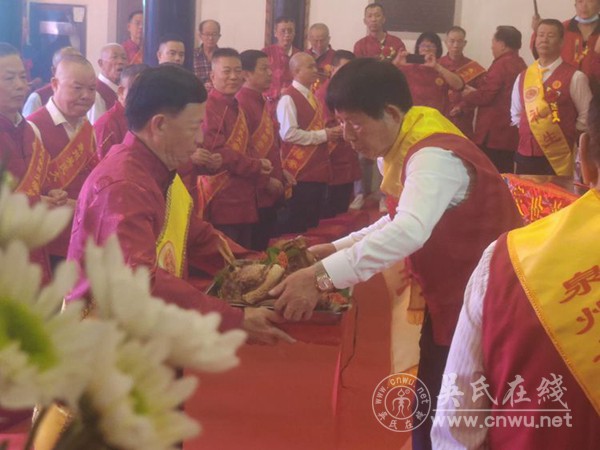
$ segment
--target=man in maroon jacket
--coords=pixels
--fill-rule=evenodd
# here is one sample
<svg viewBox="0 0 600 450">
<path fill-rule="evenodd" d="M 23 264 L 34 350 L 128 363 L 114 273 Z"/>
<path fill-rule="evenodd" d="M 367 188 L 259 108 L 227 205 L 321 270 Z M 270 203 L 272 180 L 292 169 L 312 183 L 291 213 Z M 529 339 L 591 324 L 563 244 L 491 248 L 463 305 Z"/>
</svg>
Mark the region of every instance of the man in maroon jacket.
<svg viewBox="0 0 600 450">
<path fill-rule="evenodd" d="M 355 43 L 354 48 L 354 54 L 358 57 L 369 57 L 384 60 L 392 61 L 398 52 L 406 49 L 405 45 L 400 38 L 388 34 L 384 29 L 384 25 L 386 20 L 384 8 L 382 4 L 376 2 L 368 4 L 365 8 L 363 21 L 367 28 L 368 34 Z"/>
<path fill-rule="evenodd" d="M 112 43 L 104 46 L 101 50 L 101 55 L 98 61 L 98 65 L 100 69 L 98 76 L 96 90 L 96 99 L 94 105 L 88 113 L 88 120 L 93 124 L 107 111 L 112 108 L 117 101 L 117 93 L 120 80 L 121 74 L 127 63 L 127 55 L 123 47 L 118 44 Z"/>
<path fill-rule="evenodd" d="M 213 87 L 209 94 L 207 104 L 207 116 L 202 127 L 204 134 L 204 148 L 212 152 L 219 152 L 222 157 L 221 171 L 214 175 L 203 175 L 199 177 L 199 207 L 207 220 L 232 239 L 245 247 L 250 247 L 252 225 L 258 221 L 258 208 L 256 194 L 256 188 L 267 183 L 273 166 L 268 158 L 258 158 L 253 147 L 250 132 L 244 111 L 240 109 L 235 96 L 241 88 L 243 83 L 241 59 L 238 52 L 230 48 L 219 48 L 213 54 L 211 79 Z"/>
<path fill-rule="evenodd" d="M 492 41 L 492 50 L 494 59 L 485 78 L 477 89 L 467 86 L 463 92 L 463 99 L 467 106 L 477 106 L 478 110 L 474 133 L 473 140 L 486 154 L 501 173 L 512 173 L 514 153 L 518 144 L 518 131 L 511 124 L 510 111 L 512 87 L 519 73 L 527 67 L 524 61 L 517 53 L 521 47 L 521 32 L 512 26 L 498 26 Z"/>
<path fill-rule="evenodd" d="M 318 82 L 315 85 L 318 90 L 318 85 L 324 83 L 332 75 L 332 66 L 334 51 L 331 47 L 330 42 L 330 33 L 328 27 L 323 23 L 315 23 L 309 28 L 308 39 L 310 47 L 306 52 L 315 58 L 319 74 Z"/>
</svg>

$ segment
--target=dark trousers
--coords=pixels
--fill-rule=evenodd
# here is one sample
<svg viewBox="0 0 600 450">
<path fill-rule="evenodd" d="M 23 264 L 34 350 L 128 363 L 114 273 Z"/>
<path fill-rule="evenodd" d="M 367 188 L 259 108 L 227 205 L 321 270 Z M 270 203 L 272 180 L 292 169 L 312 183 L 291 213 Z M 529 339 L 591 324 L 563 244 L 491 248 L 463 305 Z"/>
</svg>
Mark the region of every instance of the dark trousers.
<svg viewBox="0 0 600 450">
<path fill-rule="evenodd" d="M 268 246 L 269 241 L 275 234 L 277 222 L 277 209 L 274 205 L 270 207 L 260 208 L 258 209 L 259 221 L 252 225 L 251 248 L 252 250 L 261 251 L 265 250 Z"/>
<path fill-rule="evenodd" d="M 489 148 L 484 145 L 480 148 L 492 162 L 499 172 L 500 173 L 514 173 L 514 158 L 515 152 L 511 150 L 505 150 L 495 149 Z"/>
<path fill-rule="evenodd" d="M 353 193 L 354 183 L 345 183 L 347 184 L 331 185 L 327 185 L 327 191 L 325 205 L 322 212 L 322 218 L 329 218 L 348 211 L 348 209 Z"/>
<path fill-rule="evenodd" d="M 216 229 L 222 232 L 231 239 L 240 245 L 246 248 L 250 248 L 251 244 L 252 230 L 252 224 L 212 224 Z"/>
<path fill-rule="evenodd" d="M 290 213 L 287 228 L 287 233 L 303 233 L 309 228 L 317 226 L 320 218 L 322 201 L 326 193 L 327 184 L 315 182 L 299 182 L 293 188 L 292 195 L 289 201 L 289 211 Z"/>
<path fill-rule="evenodd" d="M 542 175 L 556 175 L 556 174 L 549 162 L 545 156 L 525 156 L 517 153 L 515 156 L 516 168 L 515 174 Z"/>
<path fill-rule="evenodd" d="M 418 372 L 417 377 L 424 383 L 428 389 L 431 397 L 431 412 L 429 417 L 417 428 L 412 431 L 412 450 L 432 450 L 432 445 L 430 436 L 432 425 L 433 410 L 437 409 L 437 400 L 440 390 L 444 371 L 449 351 L 449 346 L 438 345 L 434 342 L 432 324 L 430 315 L 426 313 L 423 325 L 419 344 L 420 346 L 420 355 Z"/>
</svg>

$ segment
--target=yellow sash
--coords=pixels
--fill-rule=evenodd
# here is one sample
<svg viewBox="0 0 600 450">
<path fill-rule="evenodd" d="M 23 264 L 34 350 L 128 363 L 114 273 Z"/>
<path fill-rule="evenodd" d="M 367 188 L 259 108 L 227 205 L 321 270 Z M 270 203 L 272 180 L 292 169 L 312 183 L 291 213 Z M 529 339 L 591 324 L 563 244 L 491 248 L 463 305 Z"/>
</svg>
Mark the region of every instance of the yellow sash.
<svg viewBox="0 0 600 450">
<path fill-rule="evenodd" d="M 32 143 L 32 157 L 26 172 L 20 181 L 15 190 L 30 196 L 39 196 L 41 192 L 41 187 L 44 183 L 46 178 L 50 161 L 50 156 L 39 139 L 35 134 Z"/>
<path fill-rule="evenodd" d="M 460 76 L 463 80 L 465 84 L 466 84 L 473 80 L 487 71 L 485 68 L 475 61 L 471 61 L 458 69 L 457 69 L 455 73 Z"/>
<path fill-rule="evenodd" d="M 300 172 L 306 165 L 320 145 L 293 145 L 282 163 L 283 168 L 292 174 L 296 179 Z M 318 103 L 310 105 L 315 109 L 315 113 L 310 123 L 307 128 L 308 131 L 319 130 L 324 129 L 324 122 L 322 108 Z"/>
<path fill-rule="evenodd" d="M 176 174 L 167 192 L 165 222 L 160 235 L 156 242 L 157 262 L 157 266 L 165 270 L 171 274 L 180 278 L 183 276 L 186 253 L 187 239 L 190 217 L 191 212 L 193 208 L 193 201 L 190 195 L 180 177 Z"/>
<path fill-rule="evenodd" d="M 548 160 L 556 174 L 560 176 L 571 176 L 573 172 L 573 150 L 569 145 L 559 125 L 560 120 L 557 115 L 557 103 L 548 103 L 545 98 L 545 90 L 539 65 L 537 62 L 528 67 L 525 73 L 523 88 L 523 98 L 528 121 L 532 134 Z"/>
<path fill-rule="evenodd" d="M 600 193 L 593 189 L 570 206 L 530 225 L 510 232 L 507 241 L 510 258 L 518 278 L 539 319 L 554 345 L 596 410 L 600 415 L 600 253 L 597 245 L 600 234 Z"/>
<path fill-rule="evenodd" d="M 79 130 L 57 157 L 50 161 L 48 172 L 47 185 L 52 189 L 65 189 L 89 163 L 93 159 L 97 157 L 96 152 L 95 138 L 92 125 L 86 120 Z"/>
<path fill-rule="evenodd" d="M 229 171 L 225 170 L 213 175 L 202 175 L 197 178 L 198 200 L 198 216 L 203 217 L 208 205 L 219 191 L 224 188 L 229 181 L 230 177 Z M 249 131 L 244 113 L 242 109 L 238 109 L 238 114 L 232 131 L 228 139 L 224 146 L 240 153 L 245 154 L 248 146 L 249 138 Z"/>
<path fill-rule="evenodd" d="M 253 134 L 252 133 L 251 142 L 257 151 L 260 158 L 266 158 L 273 145 L 275 138 L 274 126 L 266 104 L 263 107 L 263 111 L 259 125 Z"/>
<path fill-rule="evenodd" d="M 401 175 L 405 158 L 410 148 L 420 141 L 434 134 L 440 133 L 451 134 L 464 137 L 463 133 L 437 110 L 429 107 L 412 107 L 406 114 L 402 123 L 400 131 L 392 147 L 384 157 L 383 172 L 383 180 L 381 184 L 381 190 L 386 194 L 399 199 L 403 187 L 401 183 Z"/>
</svg>

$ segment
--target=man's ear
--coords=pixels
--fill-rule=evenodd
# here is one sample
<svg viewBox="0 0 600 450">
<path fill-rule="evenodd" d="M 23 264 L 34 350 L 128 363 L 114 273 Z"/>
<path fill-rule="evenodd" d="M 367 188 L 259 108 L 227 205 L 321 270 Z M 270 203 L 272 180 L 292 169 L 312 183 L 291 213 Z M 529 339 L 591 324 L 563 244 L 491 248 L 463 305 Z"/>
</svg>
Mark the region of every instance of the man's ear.
<svg viewBox="0 0 600 450">
<path fill-rule="evenodd" d="M 401 111 L 399 107 L 390 104 L 386 104 L 384 107 L 384 114 L 386 114 L 394 120 L 395 122 L 400 123 L 404 119 L 405 113 Z"/>
<path fill-rule="evenodd" d="M 51 80 L 51 86 L 53 90 L 53 93 L 56 93 L 59 82 L 59 81 L 56 77 L 52 77 Z"/>
<path fill-rule="evenodd" d="M 589 186 L 595 185 L 598 183 L 599 169 L 591 157 L 590 152 L 590 138 L 587 133 L 583 133 L 580 137 L 579 144 L 581 164 L 581 168 L 583 183 Z"/>
<path fill-rule="evenodd" d="M 150 129 L 154 135 L 163 133 L 165 128 L 166 118 L 164 114 L 155 114 L 150 120 Z"/>
</svg>

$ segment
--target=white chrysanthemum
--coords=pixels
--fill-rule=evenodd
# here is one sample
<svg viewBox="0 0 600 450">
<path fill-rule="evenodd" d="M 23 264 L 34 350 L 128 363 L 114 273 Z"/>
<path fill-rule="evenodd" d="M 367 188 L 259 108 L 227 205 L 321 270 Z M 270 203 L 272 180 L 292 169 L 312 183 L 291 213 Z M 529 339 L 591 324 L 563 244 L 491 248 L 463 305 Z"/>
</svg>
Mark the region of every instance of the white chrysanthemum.
<svg viewBox="0 0 600 450">
<path fill-rule="evenodd" d="M 86 271 L 100 317 L 107 319 L 114 318 L 125 331 L 131 335 L 143 340 L 158 339 L 163 340 L 168 344 L 169 354 L 167 359 L 169 363 L 177 367 L 189 367 L 197 370 L 210 371 L 222 371 L 234 367 L 239 361 L 235 354 L 238 348 L 246 340 L 246 333 L 240 330 L 234 330 L 223 333 L 219 332 L 220 315 L 216 313 L 203 315 L 197 312 L 185 310 L 152 296 L 150 292 L 150 277 L 147 269 L 139 268 L 134 272 L 124 264 L 122 255 L 116 235 L 108 239 L 103 248 L 98 247 L 89 241 L 86 250 Z"/>
<path fill-rule="evenodd" d="M 6 249 L 0 249 L 0 405 L 9 408 L 28 408 L 37 404 L 48 405 L 55 400 L 61 400 L 72 406 L 76 403 L 91 375 L 90 363 L 93 359 L 92 351 L 103 336 L 104 329 L 92 321 L 81 322 L 81 306 L 72 306 L 60 313 L 63 297 L 72 287 L 77 278 L 77 268 L 71 264 L 64 264 L 58 267 L 53 282 L 40 290 L 41 272 L 39 266 L 29 263 L 29 252 L 23 242 L 16 241 L 9 244 Z"/>
<path fill-rule="evenodd" d="M 164 342 L 153 340 L 143 344 L 138 341 L 129 341 L 114 347 L 115 341 L 105 346 L 104 353 L 96 367 L 97 369 L 85 397 L 97 419 L 97 425 L 107 444 L 123 450 L 158 450 L 175 449 L 175 444 L 197 435 L 201 427 L 177 408 L 194 392 L 196 385 L 196 378 L 176 379 L 174 370 L 163 364 L 169 350 Z"/>
<path fill-rule="evenodd" d="M 25 194 L 11 192 L 8 186 L 2 185 L 0 189 L 0 247 L 4 247 L 13 240 L 21 240 L 31 249 L 44 245 L 54 239 L 67 225 L 72 215 L 72 208 L 66 206 L 52 208 L 40 201 L 31 207 Z"/>
</svg>

